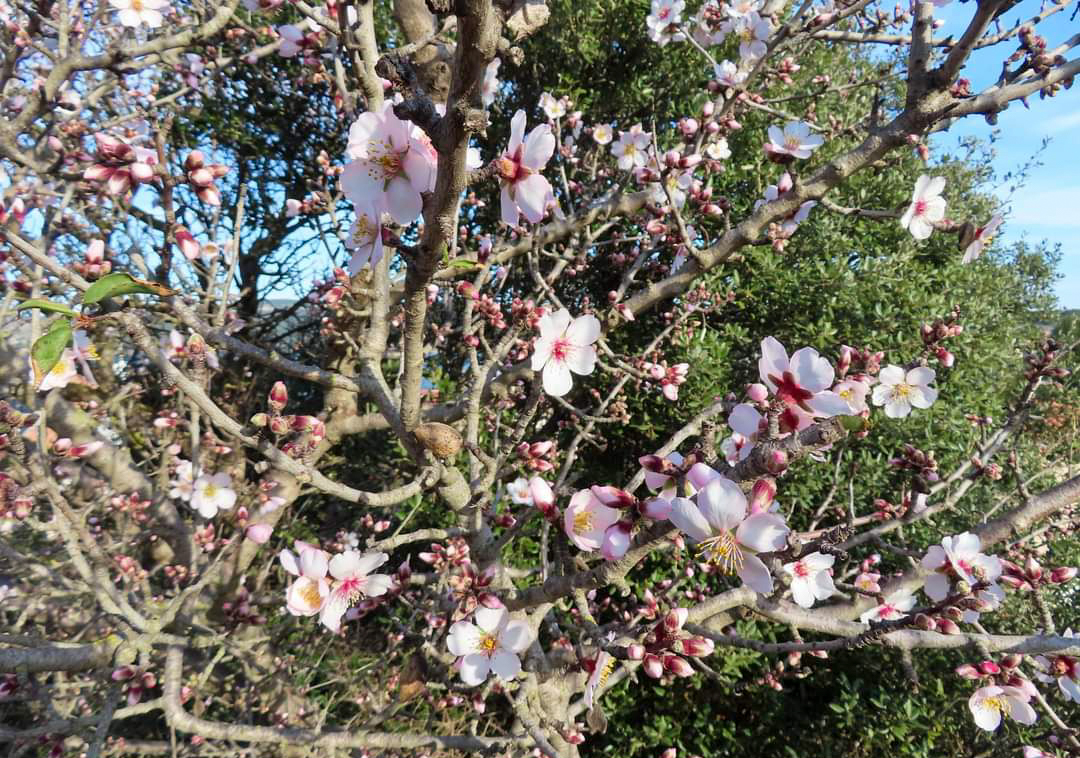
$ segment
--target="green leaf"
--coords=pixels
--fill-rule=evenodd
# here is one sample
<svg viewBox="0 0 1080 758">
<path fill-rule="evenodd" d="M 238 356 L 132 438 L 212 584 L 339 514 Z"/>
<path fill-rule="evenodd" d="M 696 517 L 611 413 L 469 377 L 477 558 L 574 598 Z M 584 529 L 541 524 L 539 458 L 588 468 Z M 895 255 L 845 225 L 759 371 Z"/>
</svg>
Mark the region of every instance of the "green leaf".
<svg viewBox="0 0 1080 758">
<path fill-rule="evenodd" d="M 55 322 L 47 333 L 39 338 L 31 348 L 31 360 L 36 384 L 40 384 L 43 378 L 55 367 L 72 338 L 72 328 L 70 322 L 62 319 Z"/>
<path fill-rule="evenodd" d="M 76 312 L 68 306 L 64 304 L 42 299 L 30 299 L 23 302 L 17 306 L 16 310 L 32 309 L 36 309 L 47 312 L 59 313 L 71 317 L 77 316 Z"/>
<path fill-rule="evenodd" d="M 174 291 L 160 284 L 145 280 L 137 279 L 124 272 L 116 272 L 107 275 L 98 280 L 88 288 L 83 297 L 84 305 L 94 304 L 108 298 L 131 294 L 154 294 L 162 296 L 173 295 Z"/>
<path fill-rule="evenodd" d="M 868 426 L 868 420 L 860 416 L 838 416 L 837 418 L 842 428 L 849 432 L 857 433 L 865 430 Z"/>
</svg>

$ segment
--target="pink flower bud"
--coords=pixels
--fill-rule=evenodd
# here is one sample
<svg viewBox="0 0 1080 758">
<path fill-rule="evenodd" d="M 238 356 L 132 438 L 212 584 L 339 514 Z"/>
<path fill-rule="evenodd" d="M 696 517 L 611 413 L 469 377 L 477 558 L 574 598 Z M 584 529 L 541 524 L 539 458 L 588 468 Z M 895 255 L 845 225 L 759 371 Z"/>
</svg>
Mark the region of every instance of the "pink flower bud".
<svg viewBox="0 0 1080 758">
<path fill-rule="evenodd" d="M 784 450 L 776 449 L 769 452 L 765 461 L 765 468 L 770 473 L 776 475 L 782 474 L 787 469 L 789 462 L 788 454 Z"/>
<path fill-rule="evenodd" d="M 1042 578 L 1043 572 L 1041 567 L 1037 560 L 1033 556 L 1029 556 L 1025 564 L 1025 573 L 1030 580 L 1037 581 Z"/>
<path fill-rule="evenodd" d="M 659 657 L 652 654 L 647 654 L 644 658 L 642 667 L 646 675 L 652 678 L 659 679 L 663 674 L 663 663 Z"/>
<path fill-rule="evenodd" d="M 689 137 L 695 134 L 698 130 L 700 126 L 697 120 L 693 118 L 684 118 L 679 121 L 679 128 L 683 135 Z"/>
<path fill-rule="evenodd" d="M 694 675 L 694 670 L 686 660 L 676 655 L 666 655 L 663 660 L 663 665 L 664 669 L 679 677 L 689 677 Z"/>
<path fill-rule="evenodd" d="M 285 383 L 281 381 L 276 381 L 271 389 L 268 398 L 268 404 L 272 410 L 279 412 L 285 408 L 288 402 L 288 393 Z"/>
<path fill-rule="evenodd" d="M 183 226 L 177 226 L 174 230 L 174 237 L 178 246 L 185 257 L 189 260 L 194 260 L 199 257 L 201 251 L 201 247 L 187 228 Z"/>
<path fill-rule="evenodd" d="M 993 661 L 989 660 L 985 660 L 976 665 L 981 674 L 988 676 L 1001 673 L 1001 669 L 999 665 Z"/>
<path fill-rule="evenodd" d="M 137 162 L 131 164 L 130 169 L 131 175 L 134 181 L 144 183 L 151 181 L 154 175 L 152 166 L 145 163 Z"/>
<path fill-rule="evenodd" d="M 764 477 L 755 481 L 752 487 L 750 501 L 750 513 L 752 514 L 767 511 L 774 501 L 777 490 L 776 484 L 774 479 L 770 477 Z"/>
<path fill-rule="evenodd" d="M 617 560 L 623 557 L 629 549 L 633 525 L 620 521 L 608 527 L 605 532 L 601 548 L 601 553 L 606 560 Z"/>
<path fill-rule="evenodd" d="M 635 643 L 626 646 L 626 653 L 629 660 L 642 660 L 645 655 L 645 646 Z"/>
<path fill-rule="evenodd" d="M 955 673 L 962 678 L 972 680 L 980 679 L 982 675 L 978 669 L 973 664 L 965 663 L 955 669 Z"/>
<path fill-rule="evenodd" d="M 949 351 L 943 347 L 938 347 L 936 351 L 936 357 L 943 367 L 950 368 L 955 364 L 955 356 Z"/>
<path fill-rule="evenodd" d="M 624 490 L 608 485 L 595 485 L 589 488 L 593 495 L 603 504 L 608 507 L 618 509 L 624 509 L 632 507 L 637 504 L 637 499 L 632 495 Z"/>
<path fill-rule="evenodd" d="M 61 454 L 66 453 L 72 446 L 72 440 L 69 438 L 59 438 L 52 444 L 52 450 L 54 453 Z"/>
<path fill-rule="evenodd" d="M 925 614 L 920 613 L 915 616 L 915 626 L 920 629 L 926 631 L 934 631 L 937 627 L 935 620 L 931 617 Z"/>
<path fill-rule="evenodd" d="M 246 528 L 245 535 L 248 539 L 257 544 L 265 544 L 270 538 L 274 529 L 270 524 L 252 524 Z"/>
<path fill-rule="evenodd" d="M 200 168 L 193 171 L 188 174 L 188 180 L 193 187 L 200 188 L 205 188 L 214 184 L 214 175 L 208 168 Z"/>
<path fill-rule="evenodd" d="M 946 618 L 937 620 L 937 627 L 939 632 L 943 634 L 952 635 L 960 634 L 961 632 L 960 628 L 953 620 Z"/>
<path fill-rule="evenodd" d="M 768 397 L 768 389 L 763 383 L 753 383 L 748 386 L 746 390 L 748 398 L 755 403 L 761 403 L 766 401 Z"/>
<path fill-rule="evenodd" d="M 682 641 L 682 646 L 684 654 L 693 657 L 705 657 L 714 653 L 715 645 L 712 639 L 700 637 L 691 637 Z"/>
<path fill-rule="evenodd" d="M 1050 581 L 1058 584 L 1066 582 L 1076 577 L 1077 573 L 1077 567 L 1059 567 L 1052 570 L 1050 576 Z"/>
<path fill-rule="evenodd" d="M 288 416 L 276 416 L 269 419 L 269 426 L 271 433 L 281 436 L 288 433 L 292 425 Z"/>
<path fill-rule="evenodd" d="M 676 608 L 667 613 L 663 620 L 663 628 L 666 634 L 673 635 L 682 629 L 688 617 L 688 609 L 684 608 Z"/>
<path fill-rule="evenodd" d="M 652 520 L 661 521 L 668 519 L 670 515 L 673 505 L 671 501 L 664 498 L 652 498 L 644 502 L 640 510 L 643 516 Z"/>
<path fill-rule="evenodd" d="M 102 448 L 106 444 L 102 441 L 93 441 L 93 442 L 72 446 L 67 453 L 68 458 L 78 459 L 92 455 Z"/>
<path fill-rule="evenodd" d="M 673 747 L 669 747 L 661 754 L 660 758 L 677 758 L 677 750 Z"/>
<path fill-rule="evenodd" d="M 184 165 L 185 171 L 190 172 L 202 168 L 205 161 L 205 156 L 200 150 L 194 150 L 186 157 Z"/>
</svg>

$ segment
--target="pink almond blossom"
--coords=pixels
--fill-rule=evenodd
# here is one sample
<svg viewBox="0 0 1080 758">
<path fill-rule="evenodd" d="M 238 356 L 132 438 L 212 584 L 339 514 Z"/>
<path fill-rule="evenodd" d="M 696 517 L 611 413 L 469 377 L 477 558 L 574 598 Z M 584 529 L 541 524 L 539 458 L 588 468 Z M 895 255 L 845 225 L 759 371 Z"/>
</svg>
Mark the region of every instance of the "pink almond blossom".
<svg viewBox="0 0 1080 758">
<path fill-rule="evenodd" d="M 399 224 L 411 224 L 422 212 L 422 193 L 433 191 L 437 157 L 430 143 L 420 129 L 410 122 L 399 119 L 392 110 L 392 104 L 387 103 L 380 112 L 369 111 L 360 115 L 350 129 L 346 154 L 349 159 L 341 176 L 341 185 L 346 196 L 358 209 L 372 207 L 376 213 L 388 212 Z"/>
<path fill-rule="evenodd" d="M 866 625 L 872 621 L 888 621 L 897 620 L 906 616 L 908 611 L 915 607 L 916 601 L 915 597 L 908 590 L 902 589 L 892 593 L 884 599 L 883 603 L 861 614 L 860 619 Z"/>
<path fill-rule="evenodd" d="M 299 540 L 294 543 L 296 554 L 288 550 L 282 550 L 278 557 L 284 569 L 297 578 L 286 590 L 286 609 L 294 616 L 313 616 L 321 612 L 330 596 L 330 585 L 327 576 L 330 558 L 329 553 Z"/>
<path fill-rule="evenodd" d="M 826 600 L 836 592 L 830 570 L 834 563 L 836 557 L 818 552 L 813 552 L 792 563 L 784 564 L 783 569 L 791 578 L 790 588 L 793 600 L 802 607 L 809 608 L 818 600 Z"/>
<path fill-rule="evenodd" d="M 572 496 L 564 513 L 564 530 L 575 546 L 584 551 L 597 551 L 604 545 L 605 534 L 609 527 L 613 526 L 621 517 L 620 511 L 603 504 L 599 498 L 589 489 L 579 491 Z"/>
<path fill-rule="evenodd" d="M 985 731 L 995 731 L 1001 723 L 1003 714 L 1007 715 L 1016 722 L 1027 725 L 1033 724 L 1037 718 L 1037 714 L 1029 703 L 1032 695 L 1019 687 L 990 685 L 976 690 L 969 699 L 968 705 L 977 726 Z"/>
<path fill-rule="evenodd" d="M 928 385 L 935 380 L 935 371 L 926 367 L 917 367 L 906 371 L 901 367 L 894 365 L 888 365 L 879 372 L 879 384 L 875 386 L 872 395 L 872 400 L 875 406 L 884 406 L 886 416 L 893 418 L 902 418 L 908 416 L 913 408 L 926 409 L 932 406 L 938 395 L 937 389 Z"/>
<path fill-rule="evenodd" d="M 761 344 L 762 355 L 759 361 L 759 373 L 762 380 L 776 397 L 785 404 L 786 408 L 780 419 L 781 430 L 788 432 L 795 431 L 809 425 L 810 417 L 831 417 L 839 415 L 851 415 L 852 411 L 846 400 L 831 390 L 835 374 L 832 365 L 813 348 L 805 347 L 795 352 L 790 359 L 783 345 L 773 337 L 766 337 Z"/>
<path fill-rule="evenodd" d="M 506 150 L 497 161 L 497 167 L 501 182 L 501 221 L 516 227 L 522 214 L 531 223 L 537 223 L 542 219 L 549 202 L 554 202 L 553 190 L 547 179 L 540 173 L 552 156 L 556 142 L 550 126 L 546 124 L 538 125 L 525 137 L 526 115 L 523 110 L 517 110 L 511 121 L 511 137 Z"/>
<path fill-rule="evenodd" d="M 390 559 L 386 553 L 376 552 L 362 554 L 352 549 L 331 557 L 328 566 L 330 575 L 336 580 L 320 615 L 320 622 L 330 630 L 336 632 L 340 629 L 341 619 L 347 609 L 363 597 L 377 597 L 385 594 L 391 588 L 393 581 L 389 575 L 370 573 Z"/>
<path fill-rule="evenodd" d="M 125 26 L 134 28 L 145 24 L 152 29 L 160 27 L 164 22 L 164 14 L 169 11 L 169 3 L 165 0 L 109 0 L 109 4 L 118 11 L 118 17 L 121 24 Z"/>
<path fill-rule="evenodd" d="M 771 155 L 786 156 L 797 159 L 805 159 L 810 157 L 813 151 L 824 144 L 824 139 L 819 135 L 811 133 L 811 127 L 804 122 L 798 121 L 787 122 L 783 129 L 774 125 L 768 128 L 769 141 L 765 146 L 766 153 Z"/>
<path fill-rule="evenodd" d="M 962 261 L 963 264 L 968 264 L 976 260 L 981 256 L 984 249 L 992 240 L 998 228 L 1000 227 L 1004 220 L 1000 215 L 994 215 L 985 225 L 976 229 L 973 240 L 967 245 Z"/>
<path fill-rule="evenodd" d="M 764 511 L 750 514 L 747 499 L 737 484 L 720 475 L 706 484 L 696 495 L 696 502 L 684 497 L 674 498 L 670 521 L 697 544 L 700 557 L 710 563 L 718 566 L 726 573 L 736 573 L 749 587 L 762 594 L 772 593 L 773 581 L 768 568 L 756 554 L 760 552 L 773 552 L 784 548 L 789 529 L 780 515 Z"/>
</svg>

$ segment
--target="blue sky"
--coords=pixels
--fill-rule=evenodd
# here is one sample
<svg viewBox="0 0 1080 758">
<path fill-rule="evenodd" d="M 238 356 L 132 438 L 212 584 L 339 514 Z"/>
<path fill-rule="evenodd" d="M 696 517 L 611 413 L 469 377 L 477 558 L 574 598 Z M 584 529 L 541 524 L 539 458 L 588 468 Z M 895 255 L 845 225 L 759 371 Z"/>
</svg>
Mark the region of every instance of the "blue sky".
<svg viewBox="0 0 1080 758">
<path fill-rule="evenodd" d="M 936 140 L 943 147 L 954 147 L 958 138 L 970 136 L 989 138 L 992 132 L 997 131 L 995 166 L 999 175 L 1018 168 L 1030 160 L 1046 137 L 1051 141 L 1037 159 L 1040 164 L 1030 170 L 1026 185 L 1013 193 L 1008 183 L 995 190 L 1003 200 L 1011 197 L 1010 209 L 1001 234 L 1005 242 L 1025 238 L 1032 242 L 1043 239 L 1062 245 L 1061 273 L 1065 276 L 1058 284 L 1057 293 L 1062 306 L 1080 309 L 1080 143 L 1080 87 L 1079 83 L 1070 90 L 1063 90 L 1056 97 L 1043 100 L 1036 96 L 1030 99 L 1030 111 L 1018 102 L 999 115 L 998 124 L 992 127 L 981 118 L 971 117 L 959 121 Z M 976 91 L 994 82 L 1001 71 L 1002 60 L 1017 48 L 1013 40 L 993 48 L 976 51 L 965 73 Z M 1068 21 L 1077 4 L 1073 1 L 1066 9 L 1043 22 L 1037 29 L 1052 49 L 1076 32 L 1077 21 Z M 937 34 L 959 36 L 975 8 L 975 2 L 954 3 L 936 12 L 946 25 Z M 1011 28 L 1017 19 L 1031 17 L 1041 6 L 1034 0 L 1027 0 L 1005 16 L 1004 28 Z"/>
</svg>

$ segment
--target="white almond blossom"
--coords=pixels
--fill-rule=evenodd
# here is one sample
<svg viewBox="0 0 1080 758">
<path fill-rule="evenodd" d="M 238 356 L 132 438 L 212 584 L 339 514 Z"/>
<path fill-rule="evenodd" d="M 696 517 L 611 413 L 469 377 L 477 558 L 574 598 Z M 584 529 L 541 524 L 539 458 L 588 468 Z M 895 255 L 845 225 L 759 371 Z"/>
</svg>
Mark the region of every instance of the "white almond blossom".
<svg viewBox="0 0 1080 758">
<path fill-rule="evenodd" d="M 509 682 L 521 672 L 520 655 L 532 644 L 533 636 L 528 624 L 522 621 L 510 620 L 508 611 L 504 608 L 479 607 L 475 612 L 473 622 L 459 621 L 451 626 L 447 639 L 447 645 L 450 652 L 459 657 L 460 664 L 459 671 L 461 679 L 466 685 L 475 686 L 483 683 L 492 671 L 502 680 Z"/>
<path fill-rule="evenodd" d="M 879 384 L 873 388 L 872 399 L 874 405 L 883 406 L 887 417 L 894 418 L 902 418 L 908 416 L 913 408 L 926 409 L 932 406 L 938 395 L 937 390 L 929 385 L 935 378 L 935 371 L 926 367 L 917 367 L 907 371 L 897 365 L 888 365 L 879 372 Z"/>
<path fill-rule="evenodd" d="M 970 698 L 968 704 L 977 726 L 987 731 L 995 731 L 1001 723 L 1003 713 L 1021 724 L 1030 725 L 1036 721 L 1037 715 L 1029 703 L 1032 694 L 1019 687 L 990 685 L 976 690 Z M 1033 689 L 1033 685 L 1027 684 Z"/>
<path fill-rule="evenodd" d="M 191 506 L 202 516 L 207 519 L 215 518 L 219 510 L 230 510 L 236 502 L 237 494 L 231 487 L 231 477 L 225 472 L 215 474 L 203 474 L 196 479 L 191 496 Z"/>
<path fill-rule="evenodd" d="M 901 226 L 910 232 L 916 240 L 925 240 L 931 236 L 935 223 L 942 221 L 945 217 L 946 201 L 941 195 L 945 185 L 945 178 L 922 175 L 917 180 L 909 207 L 900 219 Z"/>
<path fill-rule="evenodd" d="M 783 569 L 791 578 L 791 589 L 793 600 L 802 607 L 809 608 L 818 600 L 824 600 L 835 594 L 835 586 L 829 570 L 834 564 L 835 556 L 815 552 L 804 556 L 795 562 L 784 564 Z"/>
<path fill-rule="evenodd" d="M 560 397 L 568 393 L 572 386 L 571 372 L 588 376 L 595 369 L 596 351 L 594 344 L 600 336 L 601 326 L 599 320 L 589 313 L 572 320 L 569 312 L 565 308 L 553 313 L 544 315 L 539 321 L 540 337 L 535 341 L 532 359 L 532 371 L 543 371 L 543 385 L 546 393 L 555 397 Z"/>
</svg>

